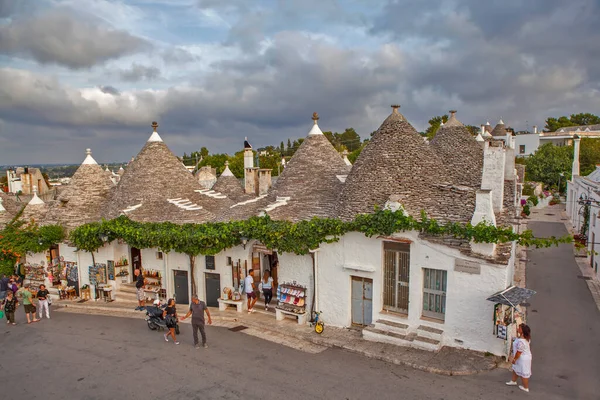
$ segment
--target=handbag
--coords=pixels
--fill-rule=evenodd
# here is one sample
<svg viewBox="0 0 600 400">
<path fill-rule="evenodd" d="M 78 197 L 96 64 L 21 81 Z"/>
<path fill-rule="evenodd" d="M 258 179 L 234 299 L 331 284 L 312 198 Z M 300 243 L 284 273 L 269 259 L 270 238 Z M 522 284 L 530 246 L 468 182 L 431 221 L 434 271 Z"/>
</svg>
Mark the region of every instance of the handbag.
<svg viewBox="0 0 600 400">
<path fill-rule="evenodd" d="M 52 304 L 52 298 L 49 294 L 47 297 L 47 299 L 48 305 L 51 306 Z"/>
<path fill-rule="evenodd" d="M 178 324 L 176 324 L 175 327 L 175 331 L 177 335 L 180 335 L 180 329 Z"/>
</svg>

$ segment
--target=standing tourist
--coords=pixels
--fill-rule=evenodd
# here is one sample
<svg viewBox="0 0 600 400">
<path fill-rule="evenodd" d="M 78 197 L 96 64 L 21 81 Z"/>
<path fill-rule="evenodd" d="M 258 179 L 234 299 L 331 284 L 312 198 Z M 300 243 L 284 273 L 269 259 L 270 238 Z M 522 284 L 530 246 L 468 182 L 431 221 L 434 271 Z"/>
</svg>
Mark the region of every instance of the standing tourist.
<svg viewBox="0 0 600 400">
<path fill-rule="evenodd" d="M 6 294 L 8 290 L 9 278 L 2 274 L 0 277 L 0 301 L 4 300 L 6 298 Z"/>
<path fill-rule="evenodd" d="M 18 290 L 18 287 L 14 279 L 10 279 L 9 281 L 9 285 L 8 286 L 9 290 L 13 292 L 13 295 L 15 295 L 15 297 Z"/>
<path fill-rule="evenodd" d="M 261 281 L 263 295 L 264 295 L 265 306 L 265 310 L 268 310 L 270 302 L 271 302 L 273 295 L 272 288 L 273 290 L 273 279 L 270 275 L 270 273 L 267 269 L 264 273 L 262 283 Z"/>
<path fill-rule="evenodd" d="M 16 325 L 15 320 L 15 312 L 19 304 L 17 298 L 12 291 L 8 291 L 6 299 L 2 302 L 2 309 L 4 310 L 7 320 L 7 324 Z"/>
<path fill-rule="evenodd" d="M 43 315 L 44 309 L 47 319 L 50 319 L 49 308 L 49 303 L 48 299 L 49 295 L 49 292 L 44 284 L 41 284 L 37 293 L 38 304 L 39 310 L 39 315 L 40 321 L 43 317 Z"/>
<path fill-rule="evenodd" d="M 247 297 L 247 301 L 248 313 L 254 312 L 253 308 L 257 300 L 257 297 L 254 291 L 254 284 L 253 271 L 254 270 L 250 269 L 244 283 L 244 287 Z"/>
<path fill-rule="evenodd" d="M 37 322 L 40 320 L 35 318 L 35 310 L 36 312 L 35 306 L 33 302 L 33 295 L 29 289 L 30 285 L 26 283 L 18 292 L 22 300 L 24 307 L 27 323 L 29 324 L 33 322 Z"/>
<path fill-rule="evenodd" d="M 137 294 L 138 306 L 135 310 L 143 311 L 145 308 L 145 294 L 144 290 L 145 280 L 142 274 L 140 269 L 135 269 L 134 274 L 136 277 L 136 281 L 135 285 Z"/>
<path fill-rule="evenodd" d="M 212 321 L 210 313 L 205 303 L 205 302 L 199 300 L 198 295 L 192 295 L 192 303 L 190 304 L 190 308 L 187 314 L 181 319 L 182 321 L 192 315 L 192 324 L 194 345 L 197 350 L 199 348 L 198 333 L 199 329 L 201 334 L 202 340 L 202 346 L 205 348 L 209 347 L 206 342 L 205 325 L 204 315 L 205 311 L 208 318 L 208 324 L 212 324 Z"/>
<path fill-rule="evenodd" d="M 512 347 L 512 380 L 506 383 L 507 385 L 512 386 L 517 385 L 517 380 L 520 376 L 524 385 L 519 385 L 520 389 L 526 392 L 529 392 L 529 379 L 531 375 L 532 354 L 530 349 L 531 329 L 525 324 L 523 323 L 518 326 L 517 333 L 517 338 L 514 342 Z"/>
<path fill-rule="evenodd" d="M 177 325 L 177 314 L 175 300 L 171 298 L 168 300 L 167 305 L 163 313 L 163 318 L 165 319 L 166 325 L 169 330 L 169 332 L 164 335 L 164 339 L 168 342 L 168 336 L 172 336 L 173 340 L 176 345 L 180 345 L 176 338 L 176 334 L 175 330 Z"/>
</svg>

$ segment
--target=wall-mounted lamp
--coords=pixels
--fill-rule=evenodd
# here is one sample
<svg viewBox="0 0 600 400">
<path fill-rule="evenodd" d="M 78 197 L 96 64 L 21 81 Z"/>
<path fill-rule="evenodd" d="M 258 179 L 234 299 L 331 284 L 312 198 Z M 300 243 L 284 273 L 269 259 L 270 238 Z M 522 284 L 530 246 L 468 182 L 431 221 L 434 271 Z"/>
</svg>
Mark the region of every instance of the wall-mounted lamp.
<svg viewBox="0 0 600 400">
<path fill-rule="evenodd" d="M 244 236 L 242 236 L 241 239 L 242 245 L 245 250 L 248 240 L 248 238 Z"/>
<path fill-rule="evenodd" d="M 108 240 L 108 236 L 104 234 L 100 234 L 99 237 L 101 241 L 102 239 L 102 242 L 106 243 Z"/>
</svg>

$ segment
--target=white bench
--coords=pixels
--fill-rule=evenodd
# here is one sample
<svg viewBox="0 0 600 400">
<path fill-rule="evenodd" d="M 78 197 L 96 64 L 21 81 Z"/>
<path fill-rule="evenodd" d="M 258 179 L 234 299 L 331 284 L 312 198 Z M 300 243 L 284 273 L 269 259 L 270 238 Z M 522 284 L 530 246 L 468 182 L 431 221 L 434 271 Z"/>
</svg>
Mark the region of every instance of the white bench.
<svg viewBox="0 0 600 400">
<path fill-rule="evenodd" d="M 227 307 L 232 305 L 237 307 L 237 312 L 240 312 L 239 313 L 243 312 L 243 308 L 244 302 L 241 300 L 237 300 L 239 301 L 233 300 L 223 299 L 219 298 L 218 300 L 219 304 L 219 311 L 226 311 Z"/>
<path fill-rule="evenodd" d="M 298 324 L 302 325 L 306 324 L 307 320 L 307 313 L 300 314 L 288 311 L 283 310 L 276 308 L 276 321 L 280 321 L 285 319 L 285 315 L 291 315 L 297 317 Z"/>
</svg>

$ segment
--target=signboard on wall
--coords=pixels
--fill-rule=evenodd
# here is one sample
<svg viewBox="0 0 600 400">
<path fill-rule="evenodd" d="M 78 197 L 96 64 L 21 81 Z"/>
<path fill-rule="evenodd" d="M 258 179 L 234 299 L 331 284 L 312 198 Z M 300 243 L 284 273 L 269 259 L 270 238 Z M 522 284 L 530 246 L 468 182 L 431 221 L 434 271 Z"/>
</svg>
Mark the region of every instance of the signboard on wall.
<svg viewBox="0 0 600 400">
<path fill-rule="evenodd" d="M 481 273 L 481 267 L 478 263 L 470 261 L 459 259 L 455 259 L 455 265 L 454 270 L 458 272 L 462 272 L 471 274 L 475 274 L 480 275 Z"/>
</svg>

